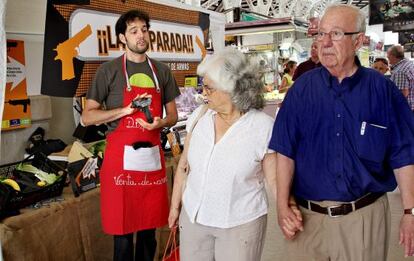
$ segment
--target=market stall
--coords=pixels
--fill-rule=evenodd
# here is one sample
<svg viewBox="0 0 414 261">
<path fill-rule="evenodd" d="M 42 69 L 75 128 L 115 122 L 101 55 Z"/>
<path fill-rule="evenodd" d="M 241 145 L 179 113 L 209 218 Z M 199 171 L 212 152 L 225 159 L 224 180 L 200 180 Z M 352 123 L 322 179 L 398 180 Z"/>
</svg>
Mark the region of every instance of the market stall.
<svg viewBox="0 0 414 261">
<path fill-rule="evenodd" d="M 262 79 L 266 88 L 265 98 L 267 102 L 264 111 L 271 116 L 275 117 L 277 111 L 286 93 L 279 93 L 278 88 L 281 82 L 281 74 L 283 71 L 283 64 L 290 59 L 300 62 L 308 57 L 312 39 L 307 37 L 307 24 L 289 17 L 281 18 L 268 18 L 266 19 L 257 16 L 248 18 L 248 21 L 241 21 L 226 24 L 225 34 L 229 45 L 234 45 L 251 58 L 259 62 L 263 75 Z"/>
<path fill-rule="evenodd" d="M 7 132 L 3 127 L 0 165 L 18 165 L 28 151 L 29 145 L 35 131 L 40 127 L 45 131 L 42 141 L 47 143 L 51 139 L 60 140 L 70 148 L 79 143 L 76 139 L 80 139 L 82 146 L 93 136 L 95 141 L 97 136 L 85 135 L 83 127 L 79 125 L 79 115 L 84 105 L 84 95 L 90 85 L 96 70 L 100 64 L 123 54 L 123 50 L 115 36 L 114 24 L 119 14 L 134 7 L 149 12 L 151 17 L 151 49 L 148 56 L 168 64 L 180 88 L 194 88 L 185 85 L 186 76 L 195 74 L 198 63 L 210 52 L 224 48 L 224 15 L 173 1 L 128 1 L 102 0 L 80 1 L 70 4 L 65 1 L 35 0 L 37 1 L 9 1 L 5 28 L 6 36 L 9 41 L 7 68 L 12 69 L 15 76 L 12 82 L 7 79 L 7 91 L 12 93 L 22 85 L 22 98 L 7 99 L 8 111 L 24 111 L 30 118 L 26 125 L 22 124 L 24 118 L 2 118 L 3 126 L 13 126 Z M 99 203 L 100 199 L 99 178 L 94 183 L 84 184 L 79 179 L 86 170 L 94 170 L 98 178 L 100 164 L 89 163 L 85 156 L 89 154 L 83 150 L 81 158 L 70 160 L 71 155 L 63 153 L 48 158 L 52 160 L 69 161 L 65 176 L 60 179 L 62 187 L 43 202 L 39 197 L 32 197 L 33 201 L 17 206 L 9 202 L 0 206 L 0 213 L 5 215 L 0 224 L 1 246 L 5 260 L 19 260 L 26 258 L 37 260 L 110 260 L 112 256 L 112 237 L 104 234 L 101 227 Z M 20 180 L 13 176 L 16 171 L 12 170 L 0 178 L 4 185 L 16 190 L 10 193 L 12 199 L 21 194 L 25 195 L 26 191 Z M 166 158 L 167 186 L 171 190 L 176 160 L 167 151 Z M 166 228 L 161 228 L 157 230 L 158 251 L 155 258 L 161 258 L 165 241 L 170 231 Z M 79 169 L 71 168 L 71 164 L 82 161 Z M 13 56 L 10 52 L 14 48 L 19 48 L 18 55 Z M 28 18 L 23 25 L 19 19 L 22 15 Z M 92 132 L 99 133 L 101 129 L 90 128 Z M 2 66 L 6 67 L 6 61 L 0 61 Z M 75 193 L 75 182 L 78 186 L 78 193 Z M 93 155 L 89 159 L 96 159 L 100 156 Z M 15 104 L 15 99 L 21 102 Z M 14 62 L 13 66 L 8 64 Z"/>
</svg>

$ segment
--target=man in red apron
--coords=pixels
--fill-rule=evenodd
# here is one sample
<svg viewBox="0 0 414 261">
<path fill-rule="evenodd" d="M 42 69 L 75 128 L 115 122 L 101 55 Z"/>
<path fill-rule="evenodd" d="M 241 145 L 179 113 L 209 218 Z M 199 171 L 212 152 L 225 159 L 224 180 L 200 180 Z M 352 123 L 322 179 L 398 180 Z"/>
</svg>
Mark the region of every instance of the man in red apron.
<svg viewBox="0 0 414 261">
<path fill-rule="evenodd" d="M 100 172 L 101 188 L 101 209 L 102 223 L 104 232 L 114 235 L 114 260 L 134 260 L 133 233 L 137 231 L 137 237 L 135 249 L 135 260 L 153 261 L 156 246 L 155 233 L 155 228 L 167 224 L 168 202 L 164 158 L 160 144 L 160 130 L 164 127 L 173 126 L 177 120 L 177 111 L 174 99 L 179 95 L 179 90 L 170 70 L 166 65 L 148 58 L 145 54 L 150 44 L 149 35 L 149 18 L 147 14 L 138 10 L 131 10 L 121 16 L 116 23 L 116 33 L 119 38 L 126 46 L 126 51 L 124 55 L 109 62 L 104 63 L 98 69 L 92 87 L 88 90 L 86 104 L 82 116 L 82 124 L 87 125 L 106 123 L 111 131 L 107 136 L 107 143 L 104 161 Z M 152 124 L 148 122 L 146 116 L 142 111 L 131 106 L 133 100 L 143 101 L 144 98 L 151 98 L 149 110 L 153 118 Z M 162 119 L 162 110 L 164 104 L 166 111 L 166 117 Z M 134 149 L 134 144 L 141 144 L 138 149 Z"/>
</svg>

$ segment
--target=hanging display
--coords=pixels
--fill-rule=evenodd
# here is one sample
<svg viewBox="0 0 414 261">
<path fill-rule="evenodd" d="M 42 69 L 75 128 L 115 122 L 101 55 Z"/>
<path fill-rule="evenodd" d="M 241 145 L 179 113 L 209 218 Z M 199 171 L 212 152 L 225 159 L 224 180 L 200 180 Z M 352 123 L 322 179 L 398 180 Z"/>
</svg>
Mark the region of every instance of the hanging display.
<svg viewBox="0 0 414 261">
<path fill-rule="evenodd" d="M 383 31 L 391 31 L 414 30 L 414 1 L 394 0 L 371 0 L 370 3 L 370 9 L 369 24 L 383 24 Z"/>
<path fill-rule="evenodd" d="M 25 62 L 24 41 L 16 40 L 11 40 L 7 39 L 7 76 L 5 93 L 3 117 L 2 118 L 2 130 L 9 130 L 21 128 L 25 128 L 31 126 L 31 120 L 30 101 L 27 95 L 27 91 L 25 67 Z"/>
</svg>

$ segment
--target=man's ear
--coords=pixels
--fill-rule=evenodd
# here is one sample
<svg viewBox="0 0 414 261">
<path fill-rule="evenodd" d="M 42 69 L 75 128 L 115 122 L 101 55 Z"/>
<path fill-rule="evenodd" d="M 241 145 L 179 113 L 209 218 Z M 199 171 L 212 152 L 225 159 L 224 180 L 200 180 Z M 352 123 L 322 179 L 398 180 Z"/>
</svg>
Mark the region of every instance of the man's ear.
<svg viewBox="0 0 414 261">
<path fill-rule="evenodd" d="M 124 34 L 120 33 L 119 36 L 119 40 L 124 44 L 126 44 L 126 39 Z"/>
<path fill-rule="evenodd" d="M 359 50 L 362 47 L 365 36 L 365 34 L 363 33 L 358 33 L 358 34 L 355 40 L 354 47 L 355 45 L 355 50 Z"/>
</svg>

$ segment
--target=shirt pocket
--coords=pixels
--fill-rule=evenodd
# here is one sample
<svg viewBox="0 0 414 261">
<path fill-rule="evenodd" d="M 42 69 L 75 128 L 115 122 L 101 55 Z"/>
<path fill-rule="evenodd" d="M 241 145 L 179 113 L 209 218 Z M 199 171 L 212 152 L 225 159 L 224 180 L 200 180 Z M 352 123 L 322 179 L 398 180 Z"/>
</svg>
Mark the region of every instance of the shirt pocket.
<svg viewBox="0 0 414 261">
<path fill-rule="evenodd" d="M 358 156 L 363 159 L 379 163 L 381 163 L 385 157 L 386 149 L 387 148 L 388 132 L 387 127 L 375 124 L 369 123 L 364 121 L 359 123 L 360 127 L 358 130 L 359 132 L 357 135 L 357 141 L 356 143 Z"/>
<path fill-rule="evenodd" d="M 124 148 L 123 162 L 123 166 L 124 170 L 135 171 L 156 171 L 161 169 L 161 160 L 159 146 L 156 146 L 148 148 L 140 148 L 136 150 L 131 146 L 125 145 Z"/>
</svg>

